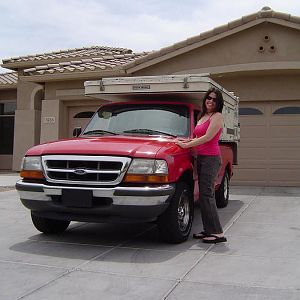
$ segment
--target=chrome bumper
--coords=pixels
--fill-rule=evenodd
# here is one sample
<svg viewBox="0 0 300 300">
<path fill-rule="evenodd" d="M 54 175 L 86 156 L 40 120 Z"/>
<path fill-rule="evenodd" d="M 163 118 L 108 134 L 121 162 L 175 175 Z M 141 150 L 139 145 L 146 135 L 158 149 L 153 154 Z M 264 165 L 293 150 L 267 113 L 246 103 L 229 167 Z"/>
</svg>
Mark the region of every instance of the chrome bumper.
<svg viewBox="0 0 300 300">
<path fill-rule="evenodd" d="M 166 184 L 161 186 L 151 187 L 143 186 L 145 187 L 117 187 L 109 188 L 83 187 L 51 186 L 44 184 L 24 182 L 21 180 L 16 183 L 16 188 L 22 200 L 26 200 L 52 202 L 51 196 L 61 196 L 64 189 L 92 190 L 93 197 L 103 197 L 112 199 L 112 205 L 123 206 L 154 206 L 166 204 L 168 199 L 175 191 L 175 184 Z"/>
</svg>

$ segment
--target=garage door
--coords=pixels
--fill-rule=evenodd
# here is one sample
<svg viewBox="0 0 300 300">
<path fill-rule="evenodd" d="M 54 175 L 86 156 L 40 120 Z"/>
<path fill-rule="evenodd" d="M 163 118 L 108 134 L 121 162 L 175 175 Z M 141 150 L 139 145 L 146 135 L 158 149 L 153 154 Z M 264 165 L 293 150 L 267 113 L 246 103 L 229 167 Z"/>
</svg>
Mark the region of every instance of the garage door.
<svg viewBox="0 0 300 300">
<path fill-rule="evenodd" d="M 241 102 L 240 104 L 241 141 L 239 145 L 239 165 L 236 166 L 233 180 L 233 184 L 244 185 L 273 186 L 300 186 L 300 101 L 285 102 Z"/>
<path fill-rule="evenodd" d="M 96 106 L 86 106 L 82 107 L 82 106 L 69 107 L 69 122 L 68 137 L 72 137 L 73 135 L 73 129 L 76 127 L 80 127 L 83 129 L 85 128 L 88 122 L 93 115 L 96 110 L 98 110 L 99 106 L 100 105 Z"/>
</svg>

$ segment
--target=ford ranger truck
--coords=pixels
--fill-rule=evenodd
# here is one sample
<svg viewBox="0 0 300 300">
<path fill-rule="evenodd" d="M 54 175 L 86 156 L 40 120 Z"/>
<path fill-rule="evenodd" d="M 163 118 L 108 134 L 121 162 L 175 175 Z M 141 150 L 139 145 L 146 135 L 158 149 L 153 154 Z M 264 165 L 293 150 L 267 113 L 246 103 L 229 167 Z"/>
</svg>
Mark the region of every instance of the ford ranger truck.
<svg viewBox="0 0 300 300">
<path fill-rule="evenodd" d="M 168 242 L 177 243 L 185 241 L 189 236 L 193 222 L 194 202 L 199 201 L 198 178 L 196 170 L 196 155 L 193 149 L 182 149 L 174 143 L 178 139 L 189 139 L 193 137 L 193 131 L 200 111 L 198 107 L 191 103 L 183 102 L 149 101 L 124 102 L 105 104 L 97 111 L 83 131 L 76 131 L 77 137 L 38 145 L 28 150 L 23 160 L 20 175 L 22 179 L 15 184 L 22 202 L 30 211 L 33 224 L 40 231 L 46 234 L 57 234 L 66 230 L 71 221 L 88 222 L 156 222 L 162 239 Z M 222 164 L 216 182 L 216 202 L 218 207 L 225 207 L 228 203 L 230 179 L 233 173 L 233 164 L 236 157 L 234 143 L 222 142 L 220 146 L 222 155 Z"/>
</svg>

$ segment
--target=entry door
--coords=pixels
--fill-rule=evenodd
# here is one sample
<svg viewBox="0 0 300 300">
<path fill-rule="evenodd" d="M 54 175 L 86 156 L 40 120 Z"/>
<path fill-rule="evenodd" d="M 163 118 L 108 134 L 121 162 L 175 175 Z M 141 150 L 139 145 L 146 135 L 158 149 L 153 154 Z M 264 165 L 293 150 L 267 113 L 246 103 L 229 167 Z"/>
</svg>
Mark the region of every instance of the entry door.
<svg viewBox="0 0 300 300">
<path fill-rule="evenodd" d="M 0 101 L 0 169 L 11 169 L 12 167 L 13 150 L 14 132 L 14 118 L 16 106 L 16 101 Z"/>
<path fill-rule="evenodd" d="M 95 112 L 96 111 L 98 110 L 99 106 L 84 106 L 86 107 L 79 106 L 81 107 L 70 107 L 69 110 L 69 123 L 68 136 L 71 137 L 73 136 L 73 131 L 75 127 L 80 127 L 84 129 Z"/>
</svg>

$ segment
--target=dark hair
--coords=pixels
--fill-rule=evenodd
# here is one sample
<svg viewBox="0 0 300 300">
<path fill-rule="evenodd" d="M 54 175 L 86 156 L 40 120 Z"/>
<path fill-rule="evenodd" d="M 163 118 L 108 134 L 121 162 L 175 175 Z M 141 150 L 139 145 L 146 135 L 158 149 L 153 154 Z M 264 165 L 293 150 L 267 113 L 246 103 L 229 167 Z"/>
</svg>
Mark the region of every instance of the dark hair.
<svg viewBox="0 0 300 300">
<path fill-rule="evenodd" d="M 224 103 L 223 97 L 221 91 L 218 89 L 213 87 L 209 89 L 204 96 L 202 105 L 202 109 L 201 113 L 200 118 L 204 116 L 205 115 L 207 111 L 206 107 L 205 102 L 210 93 L 214 92 L 216 95 L 216 103 L 215 112 L 219 112 L 222 113 L 222 111 Z"/>
</svg>

